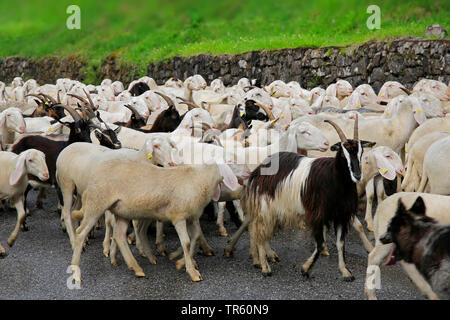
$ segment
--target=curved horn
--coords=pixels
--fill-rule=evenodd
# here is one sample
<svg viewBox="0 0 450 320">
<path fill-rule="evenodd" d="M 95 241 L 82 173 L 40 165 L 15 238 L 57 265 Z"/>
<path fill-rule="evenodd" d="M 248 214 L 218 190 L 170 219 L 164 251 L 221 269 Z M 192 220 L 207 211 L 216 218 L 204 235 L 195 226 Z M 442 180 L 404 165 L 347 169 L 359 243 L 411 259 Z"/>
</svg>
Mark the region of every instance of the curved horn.
<svg viewBox="0 0 450 320">
<path fill-rule="evenodd" d="M 43 96 L 46 98 L 53 104 L 57 104 L 57 101 L 55 99 L 48 95 L 43 93 L 39 94 Z"/>
<path fill-rule="evenodd" d="M 108 123 L 104 122 L 100 116 L 100 114 L 98 111 L 96 116 L 94 112 L 94 117 L 97 117 L 98 120 L 105 125 L 106 130 L 110 130 L 110 127 L 106 124 Z"/>
<path fill-rule="evenodd" d="M 56 106 L 62 107 L 67 110 L 72 117 L 74 121 L 77 121 L 82 120 L 80 115 L 72 108 L 68 106 L 61 104 L 58 104 L 53 106 L 54 107 L 58 107 Z"/>
<path fill-rule="evenodd" d="M 78 99 L 84 103 L 87 104 L 89 104 L 87 100 L 80 96 L 75 94 L 69 93 L 67 95 L 71 96 Z"/>
<path fill-rule="evenodd" d="M 276 122 L 280 120 L 280 117 L 277 118 L 271 122 L 269 126 L 267 127 L 269 128 L 273 128 Z"/>
<path fill-rule="evenodd" d="M 272 113 L 267 107 L 262 105 L 263 104 L 256 103 L 254 104 L 264 110 L 267 115 L 269 118 L 269 120 L 275 120 L 275 118 Z"/>
<path fill-rule="evenodd" d="M 57 103 L 60 104 L 61 103 L 60 94 L 61 89 L 58 89 L 57 96 Z"/>
<path fill-rule="evenodd" d="M 324 120 L 324 122 L 326 122 L 333 126 L 337 132 L 342 142 L 346 142 L 347 140 L 347 139 L 344 133 L 340 127 L 337 124 L 330 120 Z"/>
<path fill-rule="evenodd" d="M 138 119 L 142 119 L 141 115 L 139 114 L 135 108 L 130 105 L 126 104 L 123 106 L 125 107 L 132 111 L 132 112 L 135 116 Z"/>
<path fill-rule="evenodd" d="M 192 102 L 191 102 L 179 97 L 176 98 L 180 98 L 182 100 L 181 104 L 185 104 L 187 105 L 189 110 L 191 110 L 195 108 L 197 108 L 204 109 L 202 108 L 196 104 Z"/>
<path fill-rule="evenodd" d="M 94 110 L 96 109 L 95 105 L 93 103 L 89 93 L 83 88 L 83 92 L 84 92 L 91 106 Z"/>
<path fill-rule="evenodd" d="M 36 94 L 34 94 L 30 93 L 30 94 L 25 95 L 25 97 L 32 96 L 36 97 L 37 98 L 43 102 L 44 104 L 45 102 L 45 101 L 40 95 Z"/>
<path fill-rule="evenodd" d="M 408 95 L 411 95 L 411 91 L 410 91 L 404 87 L 398 87 Z"/>
<path fill-rule="evenodd" d="M 159 92 L 155 91 L 154 92 L 159 95 L 167 102 L 169 107 L 174 107 L 175 109 L 175 106 L 173 100 L 169 97 Z"/>
<path fill-rule="evenodd" d="M 352 139 L 357 140 L 358 140 L 358 115 L 357 113 L 355 117 L 354 130 L 354 138 Z"/>
</svg>

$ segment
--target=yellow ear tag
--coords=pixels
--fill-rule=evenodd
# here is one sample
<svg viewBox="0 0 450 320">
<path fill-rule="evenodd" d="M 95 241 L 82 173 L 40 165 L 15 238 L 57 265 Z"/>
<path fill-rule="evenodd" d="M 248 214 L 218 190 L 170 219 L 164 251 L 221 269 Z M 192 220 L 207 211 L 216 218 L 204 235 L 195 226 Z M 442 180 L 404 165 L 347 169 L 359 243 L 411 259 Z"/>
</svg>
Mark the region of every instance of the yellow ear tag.
<svg viewBox="0 0 450 320">
<path fill-rule="evenodd" d="M 311 101 L 311 97 L 308 97 L 307 100 L 310 101 Z"/>
<path fill-rule="evenodd" d="M 408 152 L 409 149 L 405 146 L 405 152 Z"/>
<path fill-rule="evenodd" d="M 14 170 L 18 169 L 17 168 L 16 164 L 14 167 Z"/>
<path fill-rule="evenodd" d="M 382 173 L 385 174 L 388 170 L 386 168 L 382 168 Z"/>
<path fill-rule="evenodd" d="M 359 103 L 358 105 L 357 103 L 356 108 L 360 108 L 361 107 Z"/>
<path fill-rule="evenodd" d="M 49 102 L 45 102 L 45 105 L 49 105 Z"/>
<path fill-rule="evenodd" d="M 418 90 L 413 90 L 413 92 L 418 92 Z"/>
<path fill-rule="evenodd" d="M 189 125 L 187 124 L 185 124 L 185 126 L 187 129 Z"/>
<path fill-rule="evenodd" d="M 381 96 L 384 97 L 384 95 L 386 94 L 382 93 Z"/>
<path fill-rule="evenodd" d="M 148 153 L 147 156 L 148 159 L 151 159 L 152 158 L 152 154 L 150 153 Z"/>
<path fill-rule="evenodd" d="M 281 117 L 281 118 L 285 118 L 283 117 L 285 116 L 282 112 Z"/>
<path fill-rule="evenodd" d="M 422 111 L 421 109 L 418 109 L 417 112 L 419 115 L 423 112 Z"/>
<path fill-rule="evenodd" d="M 387 110 L 387 114 L 390 115 L 391 113 L 391 111 L 389 110 Z"/>
<path fill-rule="evenodd" d="M 13 96 L 9 97 L 12 99 L 13 99 Z"/>
<path fill-rule="evenodd" d="M 240 115 L 241 118 L 244 114 L 244 112 L 241 112 Z"/>
<path fill-rule="evenodd" d="M 52 126 L 48 129 L 52 132 L 55 130 L 53 126 Z"/>
</svg>

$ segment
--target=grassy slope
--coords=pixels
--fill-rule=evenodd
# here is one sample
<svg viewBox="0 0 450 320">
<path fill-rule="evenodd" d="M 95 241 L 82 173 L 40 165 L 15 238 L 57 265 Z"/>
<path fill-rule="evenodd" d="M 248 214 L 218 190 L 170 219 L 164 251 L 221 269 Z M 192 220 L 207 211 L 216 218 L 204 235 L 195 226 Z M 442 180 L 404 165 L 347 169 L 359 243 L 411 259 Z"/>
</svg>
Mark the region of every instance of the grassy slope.
<svg viewBox="0 0 450 320">
<path fill-rule="evenodd" d="M 120 1 L 66 0 L 50 1 L 26 0 L 20 1 L 0 0 L 0 56 L 18 55 L 28 57 L 78 54 L 88 61 L 91 66 L 98 63 L 107 55 L 115 53 L 125 61 L 135 63 L 142 68 L 150 61 L 157 61 L 177 55 L 187 56 L 202 53 L 238 53 L 252 50 L 307 46 L 343 45 L 403 35 L 423 36 L 426 26 L 437 22 L 449 28 L 450 4 L 449 0 L 410 0 L 402 2 L 397 1 L 351 0 L 345 1 L 319 0 L 309 1 L 289 0 L 232 0 L 220 1 L 202 0 L 142 1 L 134 0 Z M 381 9 L 381 29 L 371 31 L 366 28 L 366 9 L 369 4 L 378 4 Z M 81 30 L 68 30 L 65 23 L 68 16 L 66 9 L 69 4 L 80 5 L 82 19 Z"/>
</svg>

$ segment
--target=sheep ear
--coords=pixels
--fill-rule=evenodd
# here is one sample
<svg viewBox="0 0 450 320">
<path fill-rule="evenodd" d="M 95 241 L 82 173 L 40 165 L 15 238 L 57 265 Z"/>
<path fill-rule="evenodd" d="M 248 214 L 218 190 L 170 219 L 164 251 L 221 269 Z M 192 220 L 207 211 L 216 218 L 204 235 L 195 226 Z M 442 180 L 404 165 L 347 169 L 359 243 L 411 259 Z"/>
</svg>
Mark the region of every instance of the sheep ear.
<svg viewBox="0 0 450 320">
<path fill-rule="evenodd" d="M 396 177 L 396 171 L 394 165 L 387 159 L 380 154 L 376 153 L 374 155 L 379 173 L 385 178 L 389 180 L 394 180 Z"/>
<path fill-rule="evenodd" d="M 19 155 L 18 159 L 10 175 L 9 182 L 10 185 L 14 185 L 17 184 L 21 177 L 23 176 L 25 169 L 26 154 L 23 154 Z"/>
<path fill-rule="evenodd" d="M 285 151 L 293 152 L 297 153 L 297 143 L 296 136 L 297 128 L 293 127 L 295 128 L 289 128 L 288 135 L 287 150 Z"/>
<path fill-rule="evenodd" d="M 336 90 L 337 85 L 335 84 L 333 84 L 329 86 L 328 87 L 326 91 L 326 94 L 336 97 L 337 97 L 337 88 Z"/>
<path fill-rule="evenodd" d="M 215 192 L 212 198 L 213 201 L 218 201 L 220 198 L 221 189 L 220 187 L 220 183 L 219 183 L 216 188 Z"/>
<path fill-rule="evenodd" d="M 5 124 L 6 120 L 6 116 L 5 114 L 1 114 L 0 112 L 0 127 L 3 127 Z"/>
<path fill-rule="evenodd" d="M 352 109 L 357 109 L 361 107 L 360 96 L 358 92 L 354 91 L 350 97 L 347 106 L 343 109 L 347 110 Z"/>
<path fill-rule="evenodd" d="M 321 95 L 312 105 L 311 107 L 314 108 L 320 108 L 322 105 L 324 97 L 324 95 Z"/>
<path fill-rule="evenodd" d="M 218 167 L 221 174 L 223 178 L 223 183 L 232 191 L 236 190 L 239 186 L 237 178 L 231 169 L 227 164 L 217 164 Z"/>
<path fill-rule="evenodd" d="M 147 140 L 149 141 L 146 141 L 145 146 L 145 150 L 147 158 L 147 159 L 151 159 L 153 157 L 153 153 L 154 149 L 153 148 L 153 144 L 151 140 Z"/>
<path fill-rule="evenodd" d="M 280 116 L 279 125 L 283 128 L 290 124 L 292 120 L 292 116 L 291 111 L 289 105 L 286 104 L 281 115 Z"/>
</svg>

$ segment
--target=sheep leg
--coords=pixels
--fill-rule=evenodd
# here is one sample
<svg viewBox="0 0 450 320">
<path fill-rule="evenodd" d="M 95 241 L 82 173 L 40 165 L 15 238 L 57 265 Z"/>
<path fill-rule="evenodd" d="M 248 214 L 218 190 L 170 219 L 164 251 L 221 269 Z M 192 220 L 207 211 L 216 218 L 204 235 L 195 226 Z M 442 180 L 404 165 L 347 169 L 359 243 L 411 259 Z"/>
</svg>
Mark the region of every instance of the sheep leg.
<svg viewBox="0 0 450 320">
<path fill-rule="evenodd" d="M 63 218 L 64 226 L 65 224 L 65 229 L 69 236 L 70 243 L 72 247 L 72 249 L 74 248 L 75 230 L 71 216 L 71 212 L 73 197 L 73 189 L 72 189 L 65 191 L 63 194 L 64 199 L 64 204 L 61 217 Z"/>
<path fill-rule="evenodd" d="M 339 269 L 344 279 L 344 281 L 350 282 L 355 280 L 354 276 L 351 273 L 347 268 L 345 263 L 345 259 L 344 254 L 345 256 L 344 248 L 345 244 L 344 235 L 342 231 L 342 226 L 338 226 L 336 232 L 336 244 L 338 251 L 338 257 Z"/>
<path fill-rule="evenodd" d="M 7 256 L 6 251 L 0 243 L 0 258 L 5 258 Z"/>
<path fill-rule="evenodd" d="M 193 257 L 195 252 L 195 247 L 196 243 L 201 231 L 200 224 L 198 219 L 194 219 L 193 223 L 188 223 L 188 233 L 190 237 L 191 241 L 190 242 L 190 255 L 194 264 L 194 268 L 198 269 L 198 265 Z M 185 264 L 185 261 L 183 256 L 182 258 L 177 261 L 176 263 L 176 267 L 179 271 Z"/>
<path fill-rule="evenodd" d="M 129 220 L 123 218 L 116 215 L 115 218 L 116 221 L 113 233 L 113 238 L 117 245 L 129 269 L 134 271 L 136 277 L 145 277 L 145 274 L 135 259 L 128 245 L 126 238 L 126 234 L 129 224 Z"/>
<path fill-rule="evenodd" d="M 388 244 L 384 245 L 380 243 L 376 243 L 374 249 L 369 253 L 368 258 L 368 266 L 366 272 L 365 290 L 365 294 L 369 300 L 376 300 L 376 296 L 375 289 L 376 289 L 373 284 L 373 274 L 379 271 L 379 266 L 384 258 L 389 254 L 392 249 L 393 244 Z"/>
<path fill-rule="evenodd" d="M 316 232 L 315 237 L 316 246 L 314 251 L 312 255 L 308 258 L 301 268 L 301 272 L 304 277 L 308 277 L 309 278 L 312 268 L 314 264 L 317 260 L 319 256 L 319 252 L 320 252 L 324 249 L 323 228 L 321 232 Z"/>
<path fill-rule="evenodd" d="M 166 250 L 165 245 L 163 240 L 164 236 L 163 229 L 163 222 L 159 221 L 157 221 L 156 224 L 156 243 L 157 251 L 160 256 L 166 256 Z"/>
<path fill-rule="evenodd" d="M 10 247 L 13 245 L 17 238 L 19 231 L 24 219 L 25 219 L 26 213 L 24 207 L 24 198 L 22 194 L 21 196 L 20 196 L 13 200 L 14 205 L 17 211 L 17 222 L 15 228 L 11 234 L 7 241 L 7 245 Z"/>
<path fill-rule="evenodd" d="M 42 188 L 42 186 L 39 190 L 39 195 L 38 193 L 37 199 L 35 204 L 35 208 L 38 209 L 43 209 L 43 199 L 45 199 L 46 195 L 46 188 Z"/>
<path fill-rule="evenodd" d="M 228 242 L 228 243 L 225 249 L 225 256 L 227 256 L 227 257 L 231 256 L 234 248 L 237 242 L 243 233 L 249 225 L 250 221 L 250 215 L 246 215 L 244 219 L 244 220 L 239 228 L 233 235 Z"/>
<path fill-rule="evenodd" d="M 367 202 L 366 203 L 365 221 L 367 226 L 368 231 L 373 231 L 373 225 L 372 206 L 374 197 L 375 195 L 373 178 L 367 184 L 365 189 Z"/>
<path fill-rule="evenodd" d="M 362 242 L 363 242 L 364 247 L 369 254 L 373 249 L 373 246 L 371 242 L 368 239 L 364 231 L 364 229 L 361 223 L 358 218 L 358 217 L 354 216 L 352 225 L 353 227 L 358 233 Z"/>
<path fill-rule="evenodd" d="M 202 254 L 206 256 L 213 256 L 214 254 L 213 250 L 209 244 L 208 243 L 200 227 L 200 234 L 198 238 L 198 243 L 200 247 L 202 250 Z M 197 218 L 198 222 L 199 224 L 199 220 Z"/>
<path fill-rule="evenodd" d="M 94 226 L 98 218 L 94 215 L 86 215 L 87 211 L 85 211 L 83 219 L 79 227 L 76 229 L 73 254 L 71 263 L 72 269 L 72 277 L 75 282 L 81 282 L 81 272 L 79 267 L 80 265 L 81 253 L 83 249 L 83 245 L 89 232 Z"/>
<path fill-rule="evenodd" d="M 228 236 L 228 234 L 226 229 L 224 226 L 224 213 L 226 202 L 222 202 L 216 203 L 215 201 L 214 205 L 215 209 L 218 207 L 217 219 L 216 224 L 218 225 L 219 229 L 219 234 L 224 237 Z"/>
<path fill-rule="evenodd" d="M 403 268 L 407 274 L 414 283 L 416 285 L 423 295 L 427 296 L 430 300 L 439 300 L 439 298 L 433 291 L 430 285 L 423 277 L 419 272 L 415 266 L 414 264 L 407 263 L 404 261 L 400 261 L 400 263 Z"/>
<path fill-rule="evenodd" d="M 174 226 L 176 230 L 180 240 L 183 249 L 185 261 L 186 271 L 191 278 L 191 280 L 196 282 L 202 280 L 201 274 L 199 272 L 194 266 L 194 262 L 192 260 L 189 249 L 190 245 L 190 241 L 189 236 L 187 231 L 186 220 L 182 220 L 175 223 L 174 222 Z"/>
<path fill-rule="evenodd" d="M 238 213 L 239 218 L 241 222 L 244 221 L 244 213 L 241 205 L 240 200 L 233 200 L 233 204 L 235 208 Z"/>
<path fill-rule="evenodd" d="M 103 252 L 106 258 L 107 257 L 108 257 L 110 253 L 111 240 L 112 226 L 113 215 L 112 214 L 109 210 L 105 210 L 105 234 L 103 244 Z"/>
<path fill-rule="evenodd" d="M 147 257 L 150 263 L 153 264 L 157 264 L 157 260 L 152 251 L 150 247 L 150 246 L 147 234 L 148 228 L 150 224 L 150 220 L 146 219 L 148 220 L 137 220 L 136 223 L 133 221 L 134 226 L 135 224 L 136 242 L 136 247 L 140 247 L 139 251 L 141 251 L 144 257 Z"/>
</svg>

